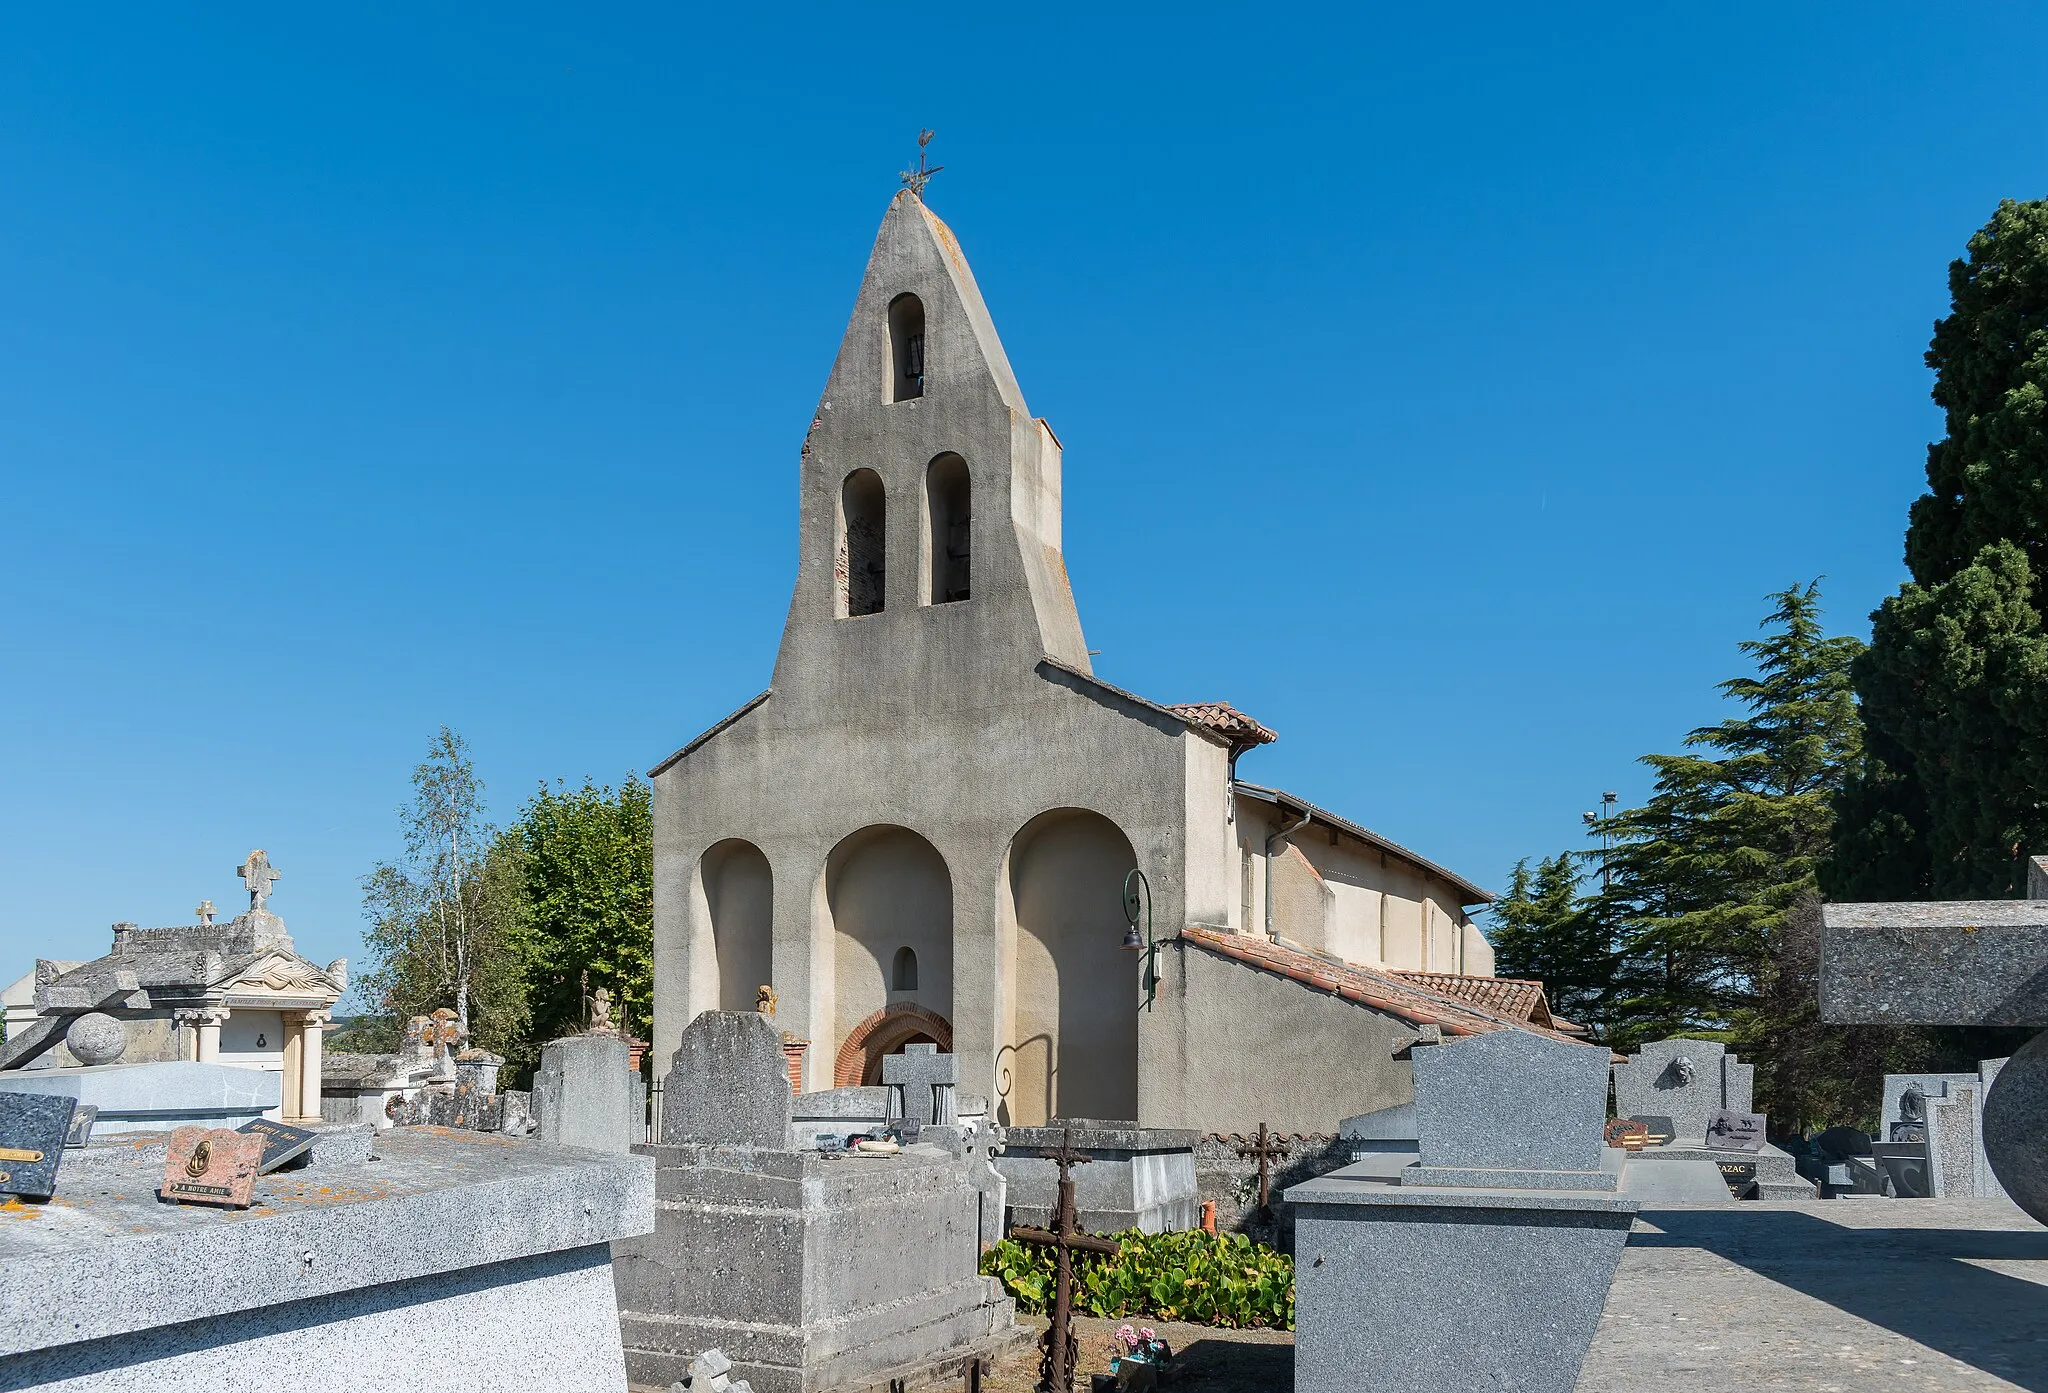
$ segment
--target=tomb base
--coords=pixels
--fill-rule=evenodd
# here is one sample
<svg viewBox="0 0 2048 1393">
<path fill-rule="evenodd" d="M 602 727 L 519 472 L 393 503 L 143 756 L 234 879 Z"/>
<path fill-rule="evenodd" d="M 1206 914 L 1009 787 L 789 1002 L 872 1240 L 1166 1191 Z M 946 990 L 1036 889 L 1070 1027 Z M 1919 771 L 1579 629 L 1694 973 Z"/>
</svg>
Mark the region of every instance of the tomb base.
<svg viewBox="0 0 2048 1393">
<path fill-rule="evenodd" d="M 1814 1182 L 1798 1174 L 1796 1159 L 1774 1145 L 1766 1144 L 1756 1152 L 1710 1148 L 1701 1142 L 1676 1141 L 1665 1146 L 1648 1148 L 1628 1155 L 1631 1166 L 1682 1160 L 1722 1163 L 1754 1163 L 1756 1168 L 1757 1198 L 1761 1200 L 1807 1200 L 1819 1197 Z"/>
<path fill-rule="evenodd" d="M 1028 1337 L 993 1280 L 978 1275 L 980 1198 L 965 1162 L 936 1147 L 912 1146 L 895 1156 L 845 1156 L 762 1148 L 662 1145 L 635 1148 L 656 1160 L 657 1208 L 653 1233 L 615 1244 L 615 1272 L 627 1366 L 634 1383 L 665 1387 L 682 1378 L 694 1353 L 720 1347 L 757 1393 L 803 1393 L 925 1381 Z"/>
<path fill-rule="evenodd" d="M 1608 1191 L 1455 1188 L 1439 1189 L 1401 1184 L 1370 1161 L 1288 1189 L 1296 1220 L 1296 1393 L 1348 1393 L 1363 1386 L 1426 1389 L 1433 1393 L 1570 1393 L 1589 1349 L 1639 1201 Z"/>
<path fill-rule="evenodd" d="M 1092 1163 L 1073 1168 L 1079 1228 L 1092 1233 L 1116 1233 L 1131 1229 L 1154 1233 L 1194 1229 L 1200 1224 L 1200 1199 L 1194 1152 L 1200 1133 L 1076 1119 L 1072 1124 L 1006 1128 L 1003 1154 L 993 1158 L 994 1167 L 1006 1178 L 1011 1222 L 1050 1228 L 1057 1194 L 1058 1170 L 1051 1157 L 1071 1135 L 1071 1145 Z"/>
<path fill-rule="evenodd" d="M 374 1393 L 421 1382 L 421 1370 L 440 1370 L 430 1381 L 452 1389 L 544 1388 L 563 1393 L 625 1393 L 608 1243 L 652 1225 L 652 1178 L 646 1161 L 433 1131 L 400 1131 L 379 1138 L 379 1161 L 278 1172 L 255 1181 L 256 1209 L 238 1211 L 157 1202 L 162 1150 L 123 1142 L 65 1158 L 52 1211 L 0 1230 L 0 1388 L 46 1387 L 80 1393 L 148 1388 L 303 1387 Z"/>
<path fill-rule="evenodd" d="M 92 1135 L 101 1137 L 140 1132 L 164 1132 L 185 1124 L 232 1129 L 280 1109 L 281 1074 L 208 1062 L 164 1061 L 0 1072 L 0 1090 L 69 1097 L 99 1108 Z"/>
</svg>

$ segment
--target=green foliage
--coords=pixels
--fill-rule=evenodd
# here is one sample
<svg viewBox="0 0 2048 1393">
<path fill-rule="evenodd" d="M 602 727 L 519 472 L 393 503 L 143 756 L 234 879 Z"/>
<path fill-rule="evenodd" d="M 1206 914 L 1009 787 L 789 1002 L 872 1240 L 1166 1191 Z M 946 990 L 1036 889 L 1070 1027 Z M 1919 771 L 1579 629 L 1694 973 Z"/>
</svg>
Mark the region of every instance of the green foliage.
<svg viewBox="0 0 2048 1393">
<path fill-rule="evenodd" d="M 1075 1311 L 1098 1317 L 1142 1316 L 1231 1328 L 1294 1328 L 1294 1275 L 1292 1258 L 1243 1236 L 1189 1231 L 1154 1235 L 1132 1230 L 1116 1235 L 1121 1250 L 1117 1255 L 1073 1254 Z M 1005 1239 L 983 1254 L 980 1272 L 997 1278 L 1026 1314 L 1049 1311 L 1054 1293 L 1054 1257 L 1051 1248 Z"/>
<path fill-rule="evenodd" d="M 497 837 L 484 818 L 483 791 L 462 738 L 443 725 L 412 775 L 414 797 L 399 813 L 405 850 L 396 860 L 377 863 L 363 881 L 365 909 L 372 923 L 364 938 L 376 966 L 363 979 L 359 993 L 380 1015 L 399 1020 L 446 1006 L 455 1009 L 460 1027 L 481 1046 L 518 1060 L 527 1037 L 528 1007 L 519 945 L 525 933 L 524 871 L 518 846 Z"/>
<path fill-rule="evenodd" d="M 1823 635 L 1817 582 L 1774 593 L 1764 638 L 1740 645 L 1756 669 L 1719 685 L 1745 712 L 1689 733 L 1682 753 L 1647 755 L 1642 761 L 1657 773 L 1651 799 L 1606 824 L 1617 840 L 1605 859 L 1610 881 L 1588 908 L 1614 931 L 1619 959 L 1608 1015 L 1609 1040 L 1621 1048 L 1666 1035 L 1751 1035 L 1757 1010 L 1771 994 L 1790 909 L 1814 890 L 1816 866 L 1831 852 L 1835 795 L 1861 756 L 1861 730 L 1849 685 L 1848 666 L 1862 647 L 1855 639 Z"/>
<path fill-rule="evenodd" d="M 1912 506 L 1904 551 L 1912 578 L 1873 615 L 1873 641 L 1853 672 L 1870 740 L 1866 767 L 1843 790 L 1837 807 L 1844 831 L 1825 875 L 1827 893 L 1838 900 L 2005 897 L 2022 893 L 2027 856 L 2048 851 L 2048 665 L 2040 578 L 2048 564 L 2048 203 L 2007 200 L 1950 267 L 1951 314 L 1938 323 L 1925 360 L 1937 375 L 1933 398 L 1945 411 L 1947 435 L 1928 449 L 1928 492 Z"/>
<path fill-rule="evenodd" d="M 1536 978 L 1544 983 L 1548 1002 L 1555 1015 L 1589 1026 L 1603 1019 L 1616 965 L 1611 935 L 1598 916 L 1590 912 L 1580 893 L 1580 876 L 1570 852 L 1543 859 L 1532 873 L 1526 858 L 1515 865 L 1507 892 L 1490 907 L 1494 925 L 1489 937 L 1495 951 L 1498 976 Z"/>
<path fill-rule="evenodd" d="M 651 797 L 648 785 L 631 776 L 616 790 L 586 781 L 579 789 L 541 785 L 506 838 L 518 847 L 526 908 L 526 931 L 521 944 L 536 1041 L 582 1030 L 584 1022 L 583 977 L 593 992 L 602 985 L 613 994 L 615 1020 L 644 1039 L 652 1021 L 652 848 Z"/>
</svg>

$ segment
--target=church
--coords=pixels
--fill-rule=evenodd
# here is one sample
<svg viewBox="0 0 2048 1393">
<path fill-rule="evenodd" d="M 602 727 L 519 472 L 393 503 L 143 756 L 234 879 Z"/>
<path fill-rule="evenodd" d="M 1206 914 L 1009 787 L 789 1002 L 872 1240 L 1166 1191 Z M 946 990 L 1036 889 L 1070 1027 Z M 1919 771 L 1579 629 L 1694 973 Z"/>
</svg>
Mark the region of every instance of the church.
<svg viewBox="0 0 2048 1393">
<path fill-rule="evenodd" d="M 957 1054 L 962 1091 L 985 1094 L 998 1122 L 1025 1126 L 1056 1117 L 1135 1120 L 1146 1126 L 1332 1132 L 1339 1118 L 1409 1101 L 1408 1046 L 1445 1036 L 1521 1028 L 1571 1038 L 1576 1028 L 1550 1017 L 1539 983 L 1495 979 L 1491 948 L 1470 914 L 1492 897 L 1468 879 L 1326 809 L 1239 777 L 1238 762 L 1275 733 L 1222 701 L 1162 705 L 1095 677 L 1061 553 L 1061 440 L 1029 410 L 955 235 L 907 188 L 889 205 L 832 371 L 800 452 L 799 571 L 769 688 L 655 766 L 655 1058 L 666 1059 L 699 1011 L 752 1009 L 767 986 L 804 1089 L 875 1081 L 882 1056 L 925 1041 Z"/>
</svg>

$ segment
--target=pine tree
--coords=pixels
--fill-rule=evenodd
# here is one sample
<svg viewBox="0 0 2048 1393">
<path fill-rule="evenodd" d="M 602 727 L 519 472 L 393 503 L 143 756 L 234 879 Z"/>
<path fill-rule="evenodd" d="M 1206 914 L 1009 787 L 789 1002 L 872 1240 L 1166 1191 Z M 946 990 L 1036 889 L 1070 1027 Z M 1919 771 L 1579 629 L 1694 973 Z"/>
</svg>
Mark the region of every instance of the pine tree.
<svg viewBox="0 0 2048 1393">
<path fill-rule="evenodd" d="M 1834 899 L 1958 898 L 2020 894 L 2027 856 L 2048 848 L 2048 635 L 2044 635 L 2042 581 L 2048 561 L 2048 203 L 2007 201 L 1950 267 L 1951 314 L 1937 324 L 1926 360 L 1937 376 L 1933 398 L 1946 412 L 1947 437 L 1928 448 L 1928 492 L 1912 506 L 1904 551 L 1912 578 L 1873 615 L 1873 641 L 1853 672 L 1868 732 L 1868 759 L 1838 800 L 1842 834 L 1824 880 Z"/>
<path fill-rule="evenodd" d="M 1671 1034 L 1752 1035 L 1762 1006 L 1772 999 L 1791 908 L 1814 890 L 1816 867 L 1831 851 L 1836 793 L 1860 757 L 1860 727 L 1847 673 L 1861 643 L 1822 632 L 1818 581 L 1772 594 L 1766 637 L 1741 644 L 1756 671 L 1719 684 L 1746 712 L 1688 734 L 1683 753 L 1644 756 L 1656 779 L 1651 799 L 1606 824 L 1617 840 L 1605 860 L 1610 880 L 1587 911 L 1613 930 L 1619 957 L 1610 1010 L 1610 1041 L 1624 1045 Z"/>
<path fill-rule="evenodd" d="M 1573 854 L 1566 852 L 1540 861 L 1532 873 L 1526 857 L 1513 868 L 1507 893 L 1490 908 L 1495 927 L 1490 935 L 1499 976 L 1538 979 L 1544 983 L 1548 1002 L 1554 1014 L 1594 1028 L 1603 1016 L 1614 968 L 1611 942 L 1600 922 L 1586 911 Z"/>
</svg>

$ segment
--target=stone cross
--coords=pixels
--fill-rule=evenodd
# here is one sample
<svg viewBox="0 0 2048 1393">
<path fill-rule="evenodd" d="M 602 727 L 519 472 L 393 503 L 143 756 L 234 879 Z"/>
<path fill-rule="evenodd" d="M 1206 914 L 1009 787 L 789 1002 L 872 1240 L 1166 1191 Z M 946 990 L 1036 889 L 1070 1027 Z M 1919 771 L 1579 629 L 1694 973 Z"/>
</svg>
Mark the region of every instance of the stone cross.
<svg viewBox="0 0 2048 1393">
<path fill-rule="evenodd" d="M 954 1087 L 958 1081 L 958 1056 L 939 1052 L 936 1043 L 908 1044 L 902 1054 L 885 1056 L 883 1060 L 883 1083 L 901 1088 L 903 1092 L 902 1120 L 928 1126 L 939 1122 L 938 1089 Z"/>
<path fill-rule="evenodd" d="M 200 925 L 209 927 L 213 925 L 216 912 L 213 902 L 209 899 L 205 899 L 195 908 L 194 913 L 198 918 Z"/>
<path fill-rule="evenodd" d="M 243 865 L 237 868 L 237 875 L 244 881 L 250 896 L 250 913 L 267 912 L 267 902 L 274 882 L 282 878 L 272 867 L 264 850 L 256 849 L 251 852 Z"/>
</svg>

